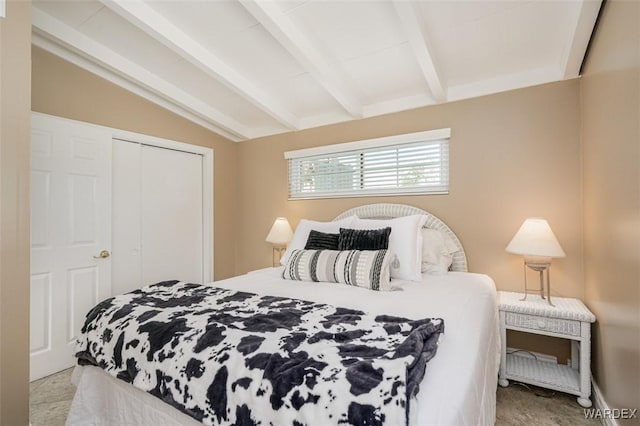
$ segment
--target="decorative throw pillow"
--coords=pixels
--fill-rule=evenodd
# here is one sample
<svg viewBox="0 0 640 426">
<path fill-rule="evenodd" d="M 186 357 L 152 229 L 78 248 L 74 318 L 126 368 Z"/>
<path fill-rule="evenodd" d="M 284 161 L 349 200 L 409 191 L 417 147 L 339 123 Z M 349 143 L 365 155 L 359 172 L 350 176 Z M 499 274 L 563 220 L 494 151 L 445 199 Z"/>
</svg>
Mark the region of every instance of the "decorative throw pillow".
<svg viewBox="0 0 640 426">
<path fill-rule="evenodd" d="M 283 270 L 282 278 L 290 280 L 325 282 L 334 282 L 361 287 L 373 290 L 387 291 L 391 290 L 389 265 L 392 255 L 389 250 L 365 251 L 350 250 L 346 251 L 322 250 L 293 250 Z"/>
<path fill-rule="evenodd" d="M 382 229 L 370 230 L 340 228 L 338 244 L 338 250 L 372 250 L 389 249 L 389 238 L 391 231 L 391 227 L 387 227 Z"/>
<path fill-rule="evenodd" d="M 339 238 L 340 234 L 336 233 L 326 233 L 314 230 L 311 230 L 304 249 L 307 250 L 313 249 L 316 250 L 338 250 L 339 242 Z"/>
<path fill-rule="evenodd" d="M 389 250 L 394 253 L 396 257 L 391 263 L 391 278 L 395 278 L 413 281 L 420 281 L 422 276 L 421 270 L 422 250 L 422 235 L 420 231 L 427 220 L 427 216 L 423 215 L 412 215 L 391 219 L 362 219 L 358 218 L 351 227 L 357 229 L 377 229 L 387 227 L 391 227 L 391 232 L 389 240 Z"/>
<path fill-rule="evenodd" d="M 358 217 L 354 215 L 337 221 L 327 222 L 320 222 L 303 219 L 301 220 L 296 228 L 291 241 L 285 253 L 280 260 L 281 265 L 285 265 L 292 251 L 298 249 L 304 249 L 311 230 L 314 230 L 327 233 L 338 233 L 340 228 L 350 228 L 352 224 Z"/>
</svg>

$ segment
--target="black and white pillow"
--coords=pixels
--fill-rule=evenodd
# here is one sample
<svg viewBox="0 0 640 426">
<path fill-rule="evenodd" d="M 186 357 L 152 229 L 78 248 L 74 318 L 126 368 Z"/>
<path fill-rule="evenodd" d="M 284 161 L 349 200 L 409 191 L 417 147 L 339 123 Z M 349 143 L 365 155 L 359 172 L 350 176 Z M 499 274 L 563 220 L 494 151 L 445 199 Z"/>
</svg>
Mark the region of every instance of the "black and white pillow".
<svg viewBox="0 0 640 426">
<path fill-rule="evenodd" d="M 374 250 L 389 249 L 389 238 L 391 231 L 391 227 L 386 227 L 381 229 L 373 229 L 369 230 L 365 229 L 352 229 L 340 228 L 338 244 L 337 250 Z"/>
<path fill-rule="evenodd" d="M 340 234 L 336 233 L 327 233 L 314 230 L 311 230 L 304 249 L 309 250 L 338 250 L 339 240 Z"/>
<path fill-rule="evenodd" d="M 393 256 L 388 250 L 367 250 L 363 251 L 357 250 L 338 251 L 332 250 L 294 250 L 287 261 L 282 274 L 284 279 L 293 280 L 323 282 L 333 282 L 362 287 L 373 290 L 387 291 L 391 290 L 389 263 Z"/>
</svg>

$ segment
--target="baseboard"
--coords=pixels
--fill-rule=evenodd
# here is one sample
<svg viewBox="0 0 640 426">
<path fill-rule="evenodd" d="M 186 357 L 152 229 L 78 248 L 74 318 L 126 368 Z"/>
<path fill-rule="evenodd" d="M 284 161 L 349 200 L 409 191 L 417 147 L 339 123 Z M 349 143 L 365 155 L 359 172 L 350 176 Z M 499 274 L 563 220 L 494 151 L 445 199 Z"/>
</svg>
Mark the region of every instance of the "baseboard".
<svg viewBox="0 0 640 426">
<path fill-rule="evenodd" d="M 593 396 L 594 408 L 598 409 L 604 412 L 606 410 L 610 410 L 610 408 L 605 400 L 603 395 L 601 391 L 596 382 L 592 378 Z M 601 418 L 601 422 L 603 426 L 618 426 L 618 422 L 612 418 L 605 418 Z"/>
</svg>

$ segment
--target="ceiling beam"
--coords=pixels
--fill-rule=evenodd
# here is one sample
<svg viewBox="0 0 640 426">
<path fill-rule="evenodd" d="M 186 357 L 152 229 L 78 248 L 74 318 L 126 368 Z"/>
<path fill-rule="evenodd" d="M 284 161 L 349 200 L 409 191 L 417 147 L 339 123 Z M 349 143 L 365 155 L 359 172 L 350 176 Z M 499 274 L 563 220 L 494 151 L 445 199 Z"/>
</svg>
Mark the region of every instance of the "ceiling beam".
<svg viewBox="0 0 640 426">
<path fill-rule="evenodd" d="M 142 0 L 117 1 L 113 0 L 100 0 L 104 5 L 185 59 L 265 113 L 287 128 L 295 130 L 299 129 L 297 118 L 274 98 L 256 86 L 250 81 L 228 65 L 216 55 L 204 47 Z"/>
<path fill-rule="evenodd" d="M 448 88 L 448 101 L 454 101 L 476 97 L 543 84 L 558 80 L 557 75 L 557 63 L 542 67 L 527 69 L 510 74 L 505 74 L 495 77 L 483 80 L 478 80 L 463 84 L 452 86 Z"/>
<path fill-rule="evenodd" d="M 191 113 L 212 123 L 239 139 L 247 139 L 251 136 L 247 128 L 232 118 L 209 105 L 127 59 L 35 7 L 32 11 L 32 25 L 39 34 L 66 47 L 98 64 L 102 67 L 150 91 L 153 95 L 164 99 Z"/>
<path fill-rule="evenodd" d="M 34 28 L 32 32 L 32 45 L 40 48 L 56 56 L 122 88 L 186 119 L 226 138 L 232 141 L 237 142 L 245 139 L 229 132 L 207 120 L 165 99 L 113 72 L 77 53 L 45 34 L 41 34 L 40 31 Z"/>
<path fill-rule="evenodd" d="M 362 106 L 353 84 L 348 83 L 344 75 L 337 69 L 336 64 L 328 60 L 311 41 L 278 7 L 275 2 L 259 0 L 240 0 L 240 2 L 253 17 L 290 53 L 317 82 L 321 84 L 330 95 L 352 116 L 356 118 L 362 117 Z"/>
<path fill-rule="evenodd" d="M 445 102 L 447 99 L 447 91 L 443 81 L 441 71 L 440 73 L 430 44 L 423 23 L 421 22 L 419 10 L 416 9 L 417 5 L 413 2 L 402 0 L 393 0 L 393 3 L 411 47 L 420 67 L 424 77 L 436 102 Z"/>
<path fill-rule="evenodd" d="M 598 14 L 602 4 L 602 0 L 586 0 L 574 3 L 577 9 L 575 20 L 570 28 L 570 35 L 561 61 L 559 72 L 561 79 L 568 79 L 578 77 L 581 65 L 587 49 L 588 44 L 595 26 Z"/>
</svg>

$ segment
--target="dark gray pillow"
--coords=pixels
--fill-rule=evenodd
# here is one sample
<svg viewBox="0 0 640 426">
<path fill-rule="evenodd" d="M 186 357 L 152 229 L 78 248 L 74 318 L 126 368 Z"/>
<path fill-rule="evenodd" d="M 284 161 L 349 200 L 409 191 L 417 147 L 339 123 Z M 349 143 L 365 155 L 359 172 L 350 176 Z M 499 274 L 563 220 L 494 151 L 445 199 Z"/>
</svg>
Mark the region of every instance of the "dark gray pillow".
<svg viewBox="0 0 640 426">
<path fill-rule="evenodd" d="M 338 241 L 338 250 L 377 250 L 388 249 L 389 243 L 389 238 L 391 231 L 391 227 L 386 227 L 386 228 L 374 230 L 363 230 L 340 228 L 339 240 Z"/>
<path fill-rule="evenodd" d="M 335 233 L 326 233 L 314 230 L 311 230 L 308 239 L 304 248 L 306 250 L 338 250 L 338 246 L 339 234 Z"/>
</svg>

